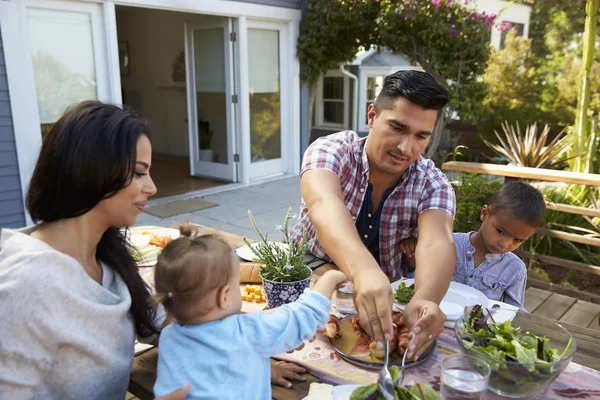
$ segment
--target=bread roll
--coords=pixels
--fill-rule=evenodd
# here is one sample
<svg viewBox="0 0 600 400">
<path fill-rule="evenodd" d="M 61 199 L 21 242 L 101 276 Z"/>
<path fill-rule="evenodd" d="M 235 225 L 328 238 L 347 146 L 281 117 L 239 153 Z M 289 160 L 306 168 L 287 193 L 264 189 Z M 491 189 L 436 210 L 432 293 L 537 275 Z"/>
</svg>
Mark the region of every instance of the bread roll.
<svg viewBox="0 0 600 400">
<path fill-rule="evenodd" d="M 252 262 L 240 262 L 240 283 L 262 283 L 262 280 L 259 274 L 261 268 L 263 264 Z"/>
</svg>

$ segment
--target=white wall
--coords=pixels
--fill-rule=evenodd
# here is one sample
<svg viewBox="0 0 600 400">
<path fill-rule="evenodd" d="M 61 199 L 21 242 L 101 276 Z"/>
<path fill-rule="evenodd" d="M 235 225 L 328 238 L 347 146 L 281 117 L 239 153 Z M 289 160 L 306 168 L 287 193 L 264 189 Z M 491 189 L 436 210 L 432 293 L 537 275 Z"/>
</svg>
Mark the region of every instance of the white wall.
<svg viewBox="0 0 600 400">
<path fill-rule="evenodd" d="M 149 120 L 152 128 L 152 137 L 153 151 L 181 156 L 189 156 L 186 101 L 186 91 L 184 83 L 173 83 L 171 79 L 172 67 L 177 57 L 184 48 L 184 23 L 202 24 L 225 18 L 221 17 L 129 7 L 116 6 L 118 41 L 128 41 L 130 61 L 130 75 L 121 77 L 125 98 L 125 103 L 131 106 L 143 117 Z"/>
<path fill-rule="evenodd" d="M 513 3 L 503 0 L 472 0 L 479 12 L 484 11 L 488 14 L 495 14 L 499 16 L 495 19 L 497 23 L 504 21 L 524 24 L 524 30 L 523 35 L 526 39 L 528 36 L 530 22 L 531 6 Z M 492 45 L 498 48 L 500 47 L 501 37 L 501 33 L 496 27 L 492 28 L 491 41 Z"/>
</svg>

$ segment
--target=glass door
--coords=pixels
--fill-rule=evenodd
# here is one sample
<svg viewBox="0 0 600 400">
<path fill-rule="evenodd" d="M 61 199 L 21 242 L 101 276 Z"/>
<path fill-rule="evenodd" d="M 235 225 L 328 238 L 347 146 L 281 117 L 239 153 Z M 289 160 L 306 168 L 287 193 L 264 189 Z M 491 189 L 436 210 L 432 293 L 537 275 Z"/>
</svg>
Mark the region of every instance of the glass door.
<svg viewBox="0 0 600 400">
<path fill-rule="evenodd" d="M 99 4 L 79 2 L 49 1 L 26 1 L 23 9 L 26 37 L 33 65 L 34 78 L 42 139 L 46 136 L 52 126 L 69 107 L 84 100 L 98 100 L 112 102 L 119 100 L 111 97 L 105 26 L 103 19 L 103 6 Z"/>
<path fill-rule="evenodd" d="M 191 175 L 211 177 L 233 182 L 237 181 L 237 160 L 235 156 L 235 126 L 233 117 L 235 98 L 233 80 L 233 24 L 231 19 L 215 17 L 215 22 L 199 26 L 186 24 L 186 71 L 189 84 L 187 88 L 188 118 L 188 128 L 190 148 Z"/>
<path fill-rule="evenodd" d="M 254 179 L 284 173 L 287 167 L 286 161 L 289 157 L 291 143 L 288 120 L 291 117 L 281 110 L 289 110 L 289 96 L 282 96 L 282 89 L 290 79 L 288 69 L 282 67 L 284 47 L 286 25 L 267 22 L 249 21 L 247 30 L 248 56 L 248 80 L 250 131 L 250 178 Z"/>
</svg>

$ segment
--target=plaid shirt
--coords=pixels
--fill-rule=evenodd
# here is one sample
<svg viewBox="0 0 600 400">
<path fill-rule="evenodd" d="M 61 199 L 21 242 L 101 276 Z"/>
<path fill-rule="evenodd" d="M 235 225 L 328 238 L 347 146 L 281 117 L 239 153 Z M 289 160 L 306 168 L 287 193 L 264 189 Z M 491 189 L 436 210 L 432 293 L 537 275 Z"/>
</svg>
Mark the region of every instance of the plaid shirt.
<svg viewBox="0 0 600 400">
<path fill-rule="evenodd" d="M 453 217 L 455 210 L 455 195 L 452 187 L 443 173 L 437 169 L 432 161 L 419 157 L 402 176 L 400 181 L 383 205 L 381 212 L 381 220 L 379 234 L 380 264 L 383 271 L 392 279 L 401 278 L 401 261 L 402 253 L 399 246 L 400 241 L 411 236 L 417 237 L 417 218 L 423 211 L 436 209 L 443 210 Z M 353 131 L 343 131 L 319 139 L 309 146 L 304 155 L 301 173 L 313 169 L 326 169 L 336 174 L 340 180 L 344 201 L 355 221 L 363 203 L 369 180 L 369 165 L 365 148 L 366 138 L 361 138 Z M 291 234 L 291 238 L 298 243 L 301 239 L 302 231 L 306 231 L 309 252 L 318 257 L 331 261 L 325 252 L 316 236 L 315 229 L 310 220 L 306 204 L 302 198 L 298 220 Z"/>
</svg>

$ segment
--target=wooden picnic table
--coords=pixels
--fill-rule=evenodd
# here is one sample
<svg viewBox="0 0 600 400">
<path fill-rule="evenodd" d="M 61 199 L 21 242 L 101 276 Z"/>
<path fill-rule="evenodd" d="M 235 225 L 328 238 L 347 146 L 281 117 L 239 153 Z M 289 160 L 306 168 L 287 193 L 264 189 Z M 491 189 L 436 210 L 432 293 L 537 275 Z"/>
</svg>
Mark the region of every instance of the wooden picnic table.
<svg viewBox="0 0 600 400">
<path fill-rule="evenodd" d="M 130 378 L 128 391 L 142 400 L 154 399 L 153 388 L 156 378 L 156 372 L 158 356 L 158 348 L 153 348 L 145 352 L 135 356 Z M 577 352 L 573 358 L 574 362 L 600 371 L 600 331 L 571 325 L 561 322 L 565 328 L 569 330 L 576 340 Z M 293 382 L 293 386 L 290 390 L 279 386 L 272 385 L 272 398 L 279 400 L 294 400 L 303 398 L 308 392 L 310 384 L 319 380 L 316 376 L 310 373 L 305 373 L 306 382 Z M 219 235 L 233 248 L 241 247 L 244 243 L 241 236 L 229 233 L 208 227 L 203 227 L 206 233 L 213 233 Z M 324 264 L 313 271 L 312 283 L 319 279 L 326 271 L 338 268 L 332 264 Z M 244 302 L 242 311 L 257 311 L 257 304 Z M 272 363 L 276 361 L 271 359 Z"/>
</svg>

